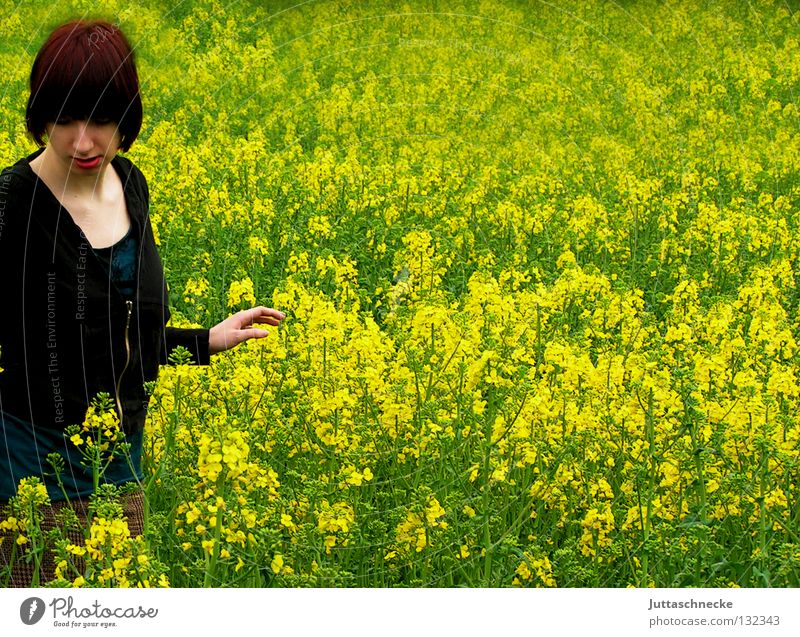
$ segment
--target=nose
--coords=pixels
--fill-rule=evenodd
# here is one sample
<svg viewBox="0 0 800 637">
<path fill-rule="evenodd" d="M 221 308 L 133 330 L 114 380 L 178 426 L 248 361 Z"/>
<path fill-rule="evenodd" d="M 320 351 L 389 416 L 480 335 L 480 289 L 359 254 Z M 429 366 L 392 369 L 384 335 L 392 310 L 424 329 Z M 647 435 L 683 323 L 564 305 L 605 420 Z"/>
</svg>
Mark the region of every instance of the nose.
<svg viewBox="0 0 800 637">
<path fill-rule="evenodd" d="M 75 133 L 74 144 L 75 154 L 84 154 L 90 152 L 94 145 L 92 134 L 92 125 L 87 121 L 76 121 L 77 129 Z"/>
</svg>

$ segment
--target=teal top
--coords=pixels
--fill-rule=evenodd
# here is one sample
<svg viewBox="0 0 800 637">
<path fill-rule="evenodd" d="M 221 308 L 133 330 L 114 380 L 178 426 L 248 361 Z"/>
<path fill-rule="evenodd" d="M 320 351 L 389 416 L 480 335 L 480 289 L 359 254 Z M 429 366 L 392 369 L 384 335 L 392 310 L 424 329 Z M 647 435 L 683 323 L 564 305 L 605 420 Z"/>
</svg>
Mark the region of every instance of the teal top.
<svg viewBox="0 0 800 637">
<path fill-rule="evenodd" d="M 65 496 L 56 478 L 54 470 L 45 457 L 54 451 L 63 457 L 65 467 L 60 476 L 69 499 L 91 495 L 93 488 L 92 468 L 84 466 L 80 450 L 58 429 L 35 428 L 29 423 L 0 410 L 0 500 L 7 500 L 14 496 L 20 479 L 31 476 L 39 477 L 45 484 L 51 501 L 63 500 Z M 110 279 L 126 299 L 133 299 L 136 281 L 137 243 L 136 238 L 130 229 L 124 238 L 112 246 L 93 250 L 109 271 Z M 144 479 L 141 468 L 142 444 L 143 440 L 142 431 L 126 434 L 126 441 L 130 446 L 129 457 L 120 455 L 115 457 L 101 477 L 101 482 L 120 484 Z"/>
<path fill-rule="evenodd" d="M 135 280 L 137 243 L 132 231 L 132 224 L 126 235 L 113 246 L 92 249 L 110 272 L 111 281 L 118 287 L 124 298 L 132 299 L 134 295 Z"/>
</svg>

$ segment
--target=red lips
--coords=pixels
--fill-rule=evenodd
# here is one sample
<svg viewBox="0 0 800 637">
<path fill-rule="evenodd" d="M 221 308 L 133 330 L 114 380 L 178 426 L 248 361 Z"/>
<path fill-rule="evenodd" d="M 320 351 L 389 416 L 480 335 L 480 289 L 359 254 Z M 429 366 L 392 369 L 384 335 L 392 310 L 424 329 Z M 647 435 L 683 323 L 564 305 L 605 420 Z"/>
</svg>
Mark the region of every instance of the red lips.
<svg viewBox="0 0 800 637">
<path fill-rule="evenodd" d="M 74 161 L 77 166 L 81 168 L 86 169 L 94 168 L 100 165 L 102 158 L 101 156 L 99 156 L 89 159 L 84 159 L 74 158 Z"/>
</svg>

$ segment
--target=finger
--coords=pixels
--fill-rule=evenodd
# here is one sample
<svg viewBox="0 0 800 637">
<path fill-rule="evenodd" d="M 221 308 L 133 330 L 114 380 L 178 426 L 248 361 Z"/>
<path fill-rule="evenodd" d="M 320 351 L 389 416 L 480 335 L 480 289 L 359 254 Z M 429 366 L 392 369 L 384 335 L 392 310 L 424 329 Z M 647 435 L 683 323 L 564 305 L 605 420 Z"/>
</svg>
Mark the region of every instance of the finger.
<svg viewBox="0 0 800 637">
<path fill-rule="evenodd" d="M 279 321 L 284 319 L 286 315 L 282 312 L 273 308 L 268 308 L 263 306 L 259 306 L 245 311 L 254 319 L 257 317 L 267 317 L 275 319 Z"/>
<path fill-rule="evenodd" d="M 280 325 L 281 321 L 280 319 L 276 319 L 271 317 L 259 317 L 254 320 L 249 324 L 241 327 L 250 327 L 257 324 L 266 324 L 276 326 Z"/>
<path fill-rule="evenodd" d="M 269 332 L 266 330 L 255 328 L 249 329 L 243 329 L 238 332 L 239 338 L 241 338 L 240 342 L 248 340 L 252 338 L 263 338 L 269 335 Z"/>
<path fill-rule="evenodd" d="M 230 316 L 227 320 L 229 324 L 239 329 L 243 327 L 251 325 L 260 315 L 260 308 L 249 308 L 251 309 L 241 310 Z"/>
<path fill-rule="evenodd" d="M 248 310 L 243 313 L 241 327 L 264 323 L 274 326 L 278 326 L 285 317 L 285 314 L 277 310 L 259 307 Z"/>
</svg>

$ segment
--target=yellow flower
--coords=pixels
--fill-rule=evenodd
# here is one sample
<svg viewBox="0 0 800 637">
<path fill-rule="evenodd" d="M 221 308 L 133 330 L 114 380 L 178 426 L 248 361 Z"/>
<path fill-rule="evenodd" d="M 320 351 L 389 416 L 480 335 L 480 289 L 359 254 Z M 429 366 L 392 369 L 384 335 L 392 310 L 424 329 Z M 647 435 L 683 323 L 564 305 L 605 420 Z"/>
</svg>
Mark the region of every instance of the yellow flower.
<svg viewBox="0 0 800 637">
<path fill-rule="evenodd" d="M 39 478 L 33 477 L 29 477 L 21 479 L 18 485 L 16 499 L 18 503 L 25 507 L 30 506 L 36 507 L 50 503 L 50 499 L 47 492 L 46 488 Z"/>
<path fill-rule="evenodd" d="M 68 566 L 67 560 L 60 560 L 57 565 L 54 572 L 56 579 L 64 579 L 64 573 Z"/>
<path fill-rule="evenodd" d="M 253 281 L 248 277 L 239 281 L 233 281 L 229 287 L 227 299 L 227 306 L 232 308 L 238 306 L 243 303 L 254 305 L 256 301 L 254 293 Z"/>
<path fill-rule="evenodd" d="M 437 519 L 445 515 L 445 511 L 435 497 L 431 496 L 429 499 L 425 514 L 428 525 L 433 526 L 440 524 Z"/>
<path fill-rule="evenodd" d="M 283 513 L 281 516 L 281 525 L 285 527 L 286 529 L 291 531 L 296 529 L 296 525 L 293 521 L 291 516 L 287 514 Z"/>
<path fill-rule="evenodd" d="M 131 560 L 128 558 L 118 558 L 113 561 L 113 566 L 115 570 L 120 571 L 124 570 L 130 563 Z"/>
</svg>

